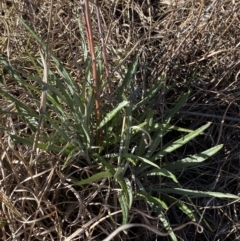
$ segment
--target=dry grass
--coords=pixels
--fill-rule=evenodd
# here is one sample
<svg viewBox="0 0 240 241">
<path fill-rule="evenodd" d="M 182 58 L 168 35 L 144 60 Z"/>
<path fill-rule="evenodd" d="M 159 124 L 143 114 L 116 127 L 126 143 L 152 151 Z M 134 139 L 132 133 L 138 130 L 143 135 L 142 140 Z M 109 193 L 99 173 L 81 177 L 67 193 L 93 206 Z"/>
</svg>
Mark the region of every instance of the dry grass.
<svg viewBox="0 0 240 241">
<path fill-rule="evenodd" d="M 106 99 L 111 99 L 109 89 L 115 89 L 127 63 L 137 57 L 139 61 L 137 80 L 139 87 L 152 85 L 159 76 L 165 76 L 165 91 L 159 94 L 159 101 L 153 108 L 158 118 L 163 118 L 176 99 L 187 89 L 191 89 L 191 96 L 187 104 L 179 112 L 174 121 L 183 127 L 194 129 L 210 120 L 213 124 L 207 136 L 197 139 L 188 146 L 175 154 L 177 158 L 195 153 L 196 148 L 202 150 L 220 143 L 224 143 L 224 150 L 205 164 L 179 172 L 178 177 L 184 188 L 232 193 L 238 195 L 239 191 L 239 154 L 240 88 L 239 84 L 240 62 L 240 2 L 232 0 L 214 0 L 158 1 L 154 0 L 134 1 L 127 0 L 109 1 L 103 0 L 98 3 L 100 11 L 101 27 L 106 46 L 109 86 L 104 93 Z M 75 160 L 63 170 L 64 156 L 51 152 L 41 152 L 36 156 L 38 165 L 30 166 L 27 161 L 31 153 L 31 147 L 26 145 L 13 145 L 8 135 L 9 131 L 29 135 L 29 128 L 16 116 L 10 116 L 5 113 L 0 113 L 1 124 L 0 169 L 2 202 L 0 214 L 3 223 L 7 221 L 9 225 L 3 225 L 0 233 L 3 240 L 102 240 L 118 227 L 121 217 L 120 209 L 115 206 L 114 194 L 108 179 L 103 179 L 101 183 L 94 183 L 86 188 L 71 186 L 76 181 L 93 173 L 96 167 L 85 165 L 84 160 Z M 13 2 L 2 0 L 1 33 L 1 52 L 5 54 L 18 73 L 24 78 L 38 74 L 29 58 L 38 56 L 38 46 L 16 18 L 21 17 L 46 41 L 48 25 L 50 1 L 26 0 Z M 82 21 L 82 6 L 79 1 L 62 1 L 54 1 L 52 19 L 51 48 L 77 82 L 81 83 L 84 73 L 83 50 L 77 21 Z M 198 235 L 191 226 L 177 232 L 180 240 L 239 240 L 239 203 L 213 199 L 196 198 L 194 204 L 203 217 L 205 231 Z M 25 103 L 34 111 L 39 108 L 33 100 L 37 100 L 40 96 L 31 96 L 20 86 L 12 85 L 11 77 L 5 69 L 1 69 L 1 78 L 8 91 Z M 154 226 L 158 226 L 158 220 L 143 201 L 136 201 L 130 213 L 130 221 Z M 120 234 L 115 240 L 150 240 L 155 240 L 153 234 L 141 228 L 136 228 L 127 234 Z M 96 13 L 96 4 L 90 3 L 94 41 L 97 47 L 102 45 Z M 178 225 L 186 221 L 186 217 L 173 208 L 167 211 L 170 222 Z M 14 111 L 14 106 L 0 98 L 0 103 L 3 110 Z M 171 240 L 168 236 L 160 240 Z"/>
</svg>

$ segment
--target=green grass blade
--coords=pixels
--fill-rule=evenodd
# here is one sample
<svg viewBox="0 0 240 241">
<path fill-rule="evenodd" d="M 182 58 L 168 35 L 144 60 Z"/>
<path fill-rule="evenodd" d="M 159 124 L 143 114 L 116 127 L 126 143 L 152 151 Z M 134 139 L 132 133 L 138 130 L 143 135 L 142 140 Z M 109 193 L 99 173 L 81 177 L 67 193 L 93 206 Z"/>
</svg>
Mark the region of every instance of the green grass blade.
<svg viewBox="0 0 240 241">
<path fill-rule="evenodd" d="M 148 131 L 152 131 L 154 132 L 160 130 L 161 130 L 165 133 L 170 130 L 177 130 L 175 131 L 190 133 L 194 131 L 190 129 L 183 128 L 176 126 L 168 124 L 160 123 L 156 123 L 154 124 L 150 127 L 149 127 Z"/>
<path fill-rule="evenodd" d="M 51 56 L 56 65 L 57 68 L 59 73 L 63 78 L 64 79 L 67 86 L 71 93 L 72 94 L 75 92 L 77 92 L 76 84 L 75 83 L 69 74 L 59 60 L 52 54 L 51 55 Z M 36 33 L 28 26 L 22 18 L 19 18 L 20 21 L 26 29 L 31 35 L 40 45 L 45 51 L 46 49 L 46 45 Z"/>
<path fill-rule="evenodd" d="M 164 200 L 168 205 L 169 206 L 174 206 L 172 205 L 176 206 L 175 205 L 184 213 L 193 221 L 195 222 L 196 220 L 196 218 L 194 214 L 196 210 L 196 209 L 192 202 L 191 204 L 194 206 L 194 210 L 192 210 L 184 203 L 179 199 L 177 199 L 163 193 L 161 193 L 161 197 L 163 201 Z"/>
<path fill-rule="evenodd" d="M 191 133 L 190 133 L 171 143 L 162 150 L 156 154 L 150 159 L 152 160 L 156 160 L 172 152 L 181 147 L 187 143 L 191 140 L 200 135 L 203 131 L 209 127 L 211 123 L 208 123 L 204 125 Z"/>
<path fill-rule="evenodd" d="M 169 123 L 171 119 L 179 110 L 186 102 L 190 94 L 190 91 L 188 91 L 188 92 L 184 94 L 174 106 L 174 107 L 170 112 L 165 119 L 166 123 Z"/>
<path fill-rule="evenodd" d="M 197 165 L 212 156 L 220 150 L 222 149 L 223 145 L 221 144 L 202 152 L 199 154 L 193 155 L 189 157 L 182 159 L 178 161 L 174 162 L 164 165 L 164 168 L 170 171 L 172 171 L 189 167 Z"/>
<path fill-rule="evenodd" d="M 141 191 L 137 193 L 137 197 L 141 197 L 139 198 L 146 200 L 151 206 L 155 206 L 160 207 L 166 210 L 168 209 L 168 207 L 166 203 L 160 199 L 147 194 L 148 193 L 142 192 Z"/>
<path fill-rule="evenodd" d="M 166 193 L 170 193 L 179 194 L 184 196 L 185 195 L 189 195 L 193 198 L 204 197 L 212 197 L 219 198 L 224 199 L 222 198 L 231 199 L 240 200 L 240 197 L 236 195 L 228 193 L 213 192 L 207 191 L 200 191 L 187 189 L 179 188 L 163 188 L 157 189 L 159 190 L 153 188 L 152 190 L 157 191 L 163 192 Z"/>
<path fill-rule="evenodd" d="M 106 171 L 102 172 L 99 172 L 86 179 L 84 179 L 80 181 L 74 183 L 74 185 L 76 185 L 80 186 L 86 184 L 90 184 L 98 180 L 104 179 L 105 178 L 109 178 L 113 176 L 111 173 L 112 172 Z"/>
<path fill-rule="evenodd" d="M 169 221 L 167 219 L 165 214 L 160 210 L 158 210 L 159 215 L 158 216 L 163 225 L 163 226 L 169 234 L 170 238 L 171 236 L 172 241 L 178 241 L 178 240 L 170 225 Z"/>
<path fill-rule="evenodd" d="M 162 209 L 163 209 L 167 210 L 168 208 L 167 204 L 165 202 L 158 198 L 151 196 L 146 193 L 142 192 L 139 192 L 137 195 L 137 196 L 143 198 L 141 199 L 145 199 L 152 208 L 157 214 L 163 226 L 169 234 L 169 235 L 173 241 L 178 241 L 175 234 L 174 233 L 165 215 L 162 211 Z"/>
<path fill-rule="evenodd" d="M 97 129 L 99 129 L 106 125 L 118 112 L 126 106 L 130 104 L 129 103 L 128 101 L 124 101 L 122 102 L 113 110 L 106 115 L 100 123 Z"/>
<path fill-rule="evenodd" d="M 120 173 L 116 173 L 116 171 L 109 163 L 109 162 L 104 159 L 104 158 L 97 154 L 95 154 L 95 159 L 105 166 L 108 172 L 109 171 L 111 173 L 112 177 L 114 177 L 119 184 L 121 188 L 124 195 L 125 195 L 126 201 L 128 203 L 130 203 L 129 199 L 130 200 L 128 192 L 128 186 L 125 181 L 121 174 L 121 171 Z"/>
<path fill-rule="evenodd" d="M 32 146 L 34 138 L 33 137 L 25 138 L 20 137 L 15 135 L 10 135 L 10 136 L 12 140 L 15 144 L 23 144 L 27 145 Z M 51 151 L 60 152 L 62 148 L 61 146 L 56 146 L 58 145 L 50 144 L 41 142 L 40 141 L 37 145 L 38 148 L 42 150 L 49 151 Z"/>
<path fill-rule="evenodd" d="M 177 179 L 176 179 L 175 175 L 166 169 L 164 168 L 159 169 L 161 170 L 157 169 L 154 169 L 150 171 L 148 171 L 142 174 L 145 176 L 145 175 L 148 176 L 164 176 L 170 178 L 176 183 L 178 183 Z"/>
<path fill-rule="evenodd" d="M 119 195 L 118 193 L 118 199 L 121 207 L 122 213 L 122 224 L 126 224 L 128 222 L 129 216 L 129 209 L 127 203 L 127 201 L 124 194 L 121 191 Z"/>
<path fill-rule="evenodd" d="M 136 71 L 138 61 L 136 59 L 129 67 L 125 76 L 121 85 L 118 90 L 117 98 L 115 99 L 119 100 L 122 99 L 122 95 L 123 95 L 125 90 L 128 90 L 134 75 Z"/>
<path fill-rule="evenodd" d="M 125 182 L 127 186 L 129 200 L 128 207 L 128 209 L 131 209 L 133 201 L 133 193 L 131 181 L 127 178 L 124 178 Z"/>
<path fill-rule="evenodd" d="M 16 98 L 10 94 L 6 91 L 4 91 L 1 87 L 0 89 L 0 94 L 1 94 L 6 98 L 12 102 L 15 103 L 16 109 L 18 110 L 18 114 L 22 116 L 29 116 L 38 118 L 38 114 L 22 102 L 20 101 Z"/>
<path fill-rule="evenodd" d="M 140 127 L 139 130 L 141 130 L 140 128 L 144 128 L 144 129 L 148 134 L 150 137 L 149 139 L 151 138 L 150 134 L 148 130 L 152 127 L 153 123 L 154 113 L 152 110 L 147 110 L 146 113 L 146 118 L 143 123 L 138 126 Z M 147 146 L 146 141 L 146 135 L 144 132 L 141 136 L 140 140 L 137 141 L 138 143 L 136 150 L 136 154 L 139 156 L 142 156 L 147 149 L 146 146 Z M 152 146 L 152 140 L 152 139 L 148 141 L 150 141 Z"/>
<path fill-rule="evenodd" d="M 156 95 L 163 86 L 163 82 L 162 81 L 160 82 L 156 81 L 158 82 L 150 89 L 146 95 L 146 97 L 139 102 L 133 107 L 133 111 L 137 110 L 142 106 L 146 106 L 147 102 L 151 99 L 155 97 L 159 97 L 157 96 Z"/>
<path fill-rule="evenodd" d="M 156 164 L 149 160 L 140 156 L 135 155 L 128 153 L 129 154 L 124 154 L 123 157 L 128 158 L 130 158 L 134 160 L 139 160 L 149 165 L 157 168 L 160 169 L 160 167 Z"/>
</svg>

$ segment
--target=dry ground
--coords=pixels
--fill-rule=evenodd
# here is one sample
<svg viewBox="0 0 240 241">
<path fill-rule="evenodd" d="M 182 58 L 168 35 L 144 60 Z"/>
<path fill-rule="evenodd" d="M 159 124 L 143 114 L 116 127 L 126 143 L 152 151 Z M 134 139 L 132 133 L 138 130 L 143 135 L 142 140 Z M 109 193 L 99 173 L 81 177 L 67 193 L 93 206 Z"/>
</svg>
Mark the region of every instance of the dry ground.
<svg viewBox="0 0 240 241">
<path fill-rule="evenodd" d="M 101 27 L 106 45 L 109 73 L 112 87 L 116 86 L 123 71 L 122 66 L 127 66 L 135 57 L 139 59 L 137 78 L 138 87 L 141 88 L 143 84 L 149 86 L 160 76 L 165 77 L 165 87 L 159 94 L 159 102 L 153 106 L 157 118 L 162 119 L 181 94 L 190 89 L 191 95 L 187 103 L 174 118 L 174 123 L 182 127 L 194 129 L 208 122 L 213 122 L 205 138 L 198 138 L 184 149 L 174 154 L 176 159 L 205 149 L 220 143 L 224 143 L 224 149 L 208 161 L 193 169 L 181 171 L 178 177 L 184 188 L 239 194 L 239 179 L 240 161 L 239 157 L 240 141 L 240 82 L 240 0 L 171 0 L 142 0 L 118 0 L 114 1 L 100 0 L 98 4 L 100 11 Z M 57 230 L 61 230 L 63 236 L 67 237 L 94 217 L 98 209 L 93 203 L 102 202 L 99 196 L 93 198 L 91 190 L 81 190 L 81 196 L 87 211 L 78 216 L 79 203 L 75 202 L 78 195 L 70 187 L 65 187 L 60 181 L 67 177 L 77 178 L 77 166 L 71 165 L 62 173 L 60 168 L 54 164 L 56 160 L 61 163 L 61 155 L 45 152 L 43 160 L 51 160 L 48 164 L 38 167 L 40 184 L 44 181 L 43 190 L 29 188 L 29 194 L 27 185 L 34 185 L 26 179 L 30 176 L 26 166 L 18 164 L 20 159 L 29 155 L 30 147 L 19 146 L 15 154 L 9 146 L 7 135 L 1 132 L 1 145 L 0 149 L 1 161 L 0 186 L 7 199 L 16 201 L 15 206 L 29 217 L 29 223 L 22 226 L 19 215 L 10 213 L 7 219 L 16 218 L 11 225 L 2 227 L 0 240 L 12 240 L 9 233 L 15 232 L 17 240 L 58 240 Z M 8 58 L 12 65 L 24 79 L 38 74 L 29 57 L 37 58 L 39 54 L 39 47 L 19 22 L 18 17 L 23 18 L 41 37 L 45 42 L 48 20 L 50 1 L 44 0 L 19 1 L 1 0 L 1 52 Z M 81 20 L 81 2 L 76 0 L 68 1 L 54 1 L 53 12 L 53 34 L 52 49 L 76 81 L 81 82 L 84 73 L 83 52 L 78 24 Z M 192 227 L 177 232 L 180 240 L 232 241 L 240 239 L 239 220 L 239 203 L 214 199 L 196 198 L 194 202 L 202 216 L 210 226 L 201 234 L 196 234 Z M 138 222 L 144 218 L 148 224 L 156 225 L 157 221 L 152 212 L 152 217 L 146 216 L 148 208 L 139 201 L 130 213 L 133 221 Z M 6 81 L 8 90 L 24 102 L 31 102 L 31 97 L 21 92 L 21 88 L 12 84 L 11 77 L 1 68 L 1 79 Z M 103 240 L 98 234 L 107 230 L 113 225 L 111 221 L 106 221 L 95 227 L 91 224 L 86 232 L 92 240 Z M 96 12 L 96 4 L 90 1 L 94 39 L 97 46 L 101 46 L 101 41 Z M 32 197 L 41 191 L 39 199 L 41 206 L 37 213 L 32 212 L 33 207 L 25 207 L 24 197 Z M 174 209 L 167 213 L 171 224 L 180 224 L 185 222 L 186 217 Z M 141 229 L 134 229 L 136 235 L 133 240 L 157 240 L 148 232 Z M 1 126 L 6 126 L 8 120 L 6 115 L 1 115 Z M 0 213 L 7 215 L 6 206 L 2 205 Z M 130 240 L 123 236 L 114 240 Z M 12 118 L 17 126 L 19 118 Z M 7 104 L 0 99 L 1 107 Z M 18 131 L 25 131 L 20 126 Z M 38 218 L 38 222 L 30 222 Z M 52 189 L 58 190 L 53 194 Z M 7 160 L 11 160 L 11 167 Z"/>
</svg>

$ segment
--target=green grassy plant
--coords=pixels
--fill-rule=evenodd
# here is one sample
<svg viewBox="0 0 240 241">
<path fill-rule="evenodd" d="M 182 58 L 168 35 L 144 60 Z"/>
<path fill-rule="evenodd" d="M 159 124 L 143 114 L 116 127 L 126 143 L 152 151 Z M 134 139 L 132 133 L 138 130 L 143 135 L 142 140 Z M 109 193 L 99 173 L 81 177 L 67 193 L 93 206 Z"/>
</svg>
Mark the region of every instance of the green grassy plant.
<svg viewBox="0 0 240 241">
<path fill-rule="evenodd" d="M 130 219 L 130 211 L 139 200 L 144 201 L 151 209 L 173 241 L 178 241 L 177 237 L 166 214 L 167 209 L 174 205 L 187 216 L 191 224 L 199 222 L 200 215 L 191 201 L 193 197 L 208 197 L 234 199 L 239 199 L 238 195 L 185 189 L 181 186 L 175 173 L 179 170 L 197 165 L 211 157 L 223 147 L 221 144 L 196 154 L 169 162 L 166 157 L 170 156 L 177 150 L 183 147 L 195 138 L 200 137 L 211 124 L 207 123 L 194 130 L 184 128 L 171 124 L 172 119 L 188 99 L 190 91 L 180 97 L 171 109 L 167 116 L 158 121 L 155 116 L 153 106 L 157 102 L 158 94 L 163 88 L 164 79 L 161 75 L 150 88 L 145 88 L 142 92 L 140 100 L 136 97 L 135 75 L 138 67 L 136 60 L 129 66 L 122 81 L 111 95 L 104 90 L 107 84 L 104 80 L 103 70 L 93 66 L 95 71 L 94 78 L 102 81 L 99 85 L 92 82 L 92 63 L 88 55 L 86 42 L 83 36 L 82 42 L 85 59 L 85 78 L 78 82 L 73 79 L 64 66 L 53 54 L 49 52 L 49 58 L 54 67 L 49 68 L 48 84 L 42 80 L 42 76 L 30 75 L 26 81 L 10 64 L 4 56 L 0 56 L 1 63 L 11 76 L 15 84 L 29 95 L 34 106 L 40 106 L 38 95 L 42 94 L 38 87 L 42 85 L 48 89 L 46 104 L 47 110 L 44 114 L 44 121 L 36 147 L 43 151 L 61 154 L 63 162 L 59 164 L 64 171 L 74 161 L 78 159 L 77 165 L 82 168 L 91 167 L 92 174 L 77 178 L 74 183 L 73 187 L 86 189 L 90 188 L 93 183 L 97 184 L 106 180 L 112 191 L 112 198 L 107 199 L 107 204 L 121 210 L 121 224 L 126 225 Z M 14 111 L 3 110 L 3 113 L 15 116 L 28 125 L 31 133 L 23 135 L 9 133 L 13 145 L 22 144 L 30 146 L 34 145 L 34 136 L 39 127 L 39 116 L 36 111 L 7 91 L 2 83 L 0 93 L 7 102 L 14 103 Z M 46 45 L 39 37 L 22 19 L 22 24 L 30 34 L 32 39 L 37 42 L 43 52 L 48 52 Z M 44 67 L 40 57 L 35 58 L 30 54 L 32 63 L 39 74 Z M 175 130 L 177 138 L 170 139 L 166 136 Z M 36 152 L 33 163 L 38 166 L 39 159 Z M 96 66 L 103 66 L 102 60 L 98 59 Z M 189 204 L 181 200 L 184 196 L 188 197 Z M 162 181 L 169 183 L 169 188 L 163 187 Z M 30 161 L 30 156 L 25 160 L 27 165 Z M 91 52 L 95 51 L 92 46 Z"/>
</svg>

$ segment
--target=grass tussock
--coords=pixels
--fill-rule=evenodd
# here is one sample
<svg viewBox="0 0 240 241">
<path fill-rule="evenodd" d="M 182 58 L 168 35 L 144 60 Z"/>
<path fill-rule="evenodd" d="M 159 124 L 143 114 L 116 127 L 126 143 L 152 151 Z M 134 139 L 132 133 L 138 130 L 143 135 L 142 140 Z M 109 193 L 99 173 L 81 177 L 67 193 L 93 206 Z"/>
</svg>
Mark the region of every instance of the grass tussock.
<svg viewBox="0 0 240 241">
<path fill-rule="evenodd" d="M 1 184 L 0 233 L 2 240 L 136 240 L 239 240 L 239 126 L 239 92 L 240 55 L 239 40 L 240 2 L 231 0 L 213 1 L 204 0 L 120 1 L 41 1 L 12 1 L 4 0 L 1 4 L 1 17 L 0 92 L 0 180 Z"/>
</svg>

